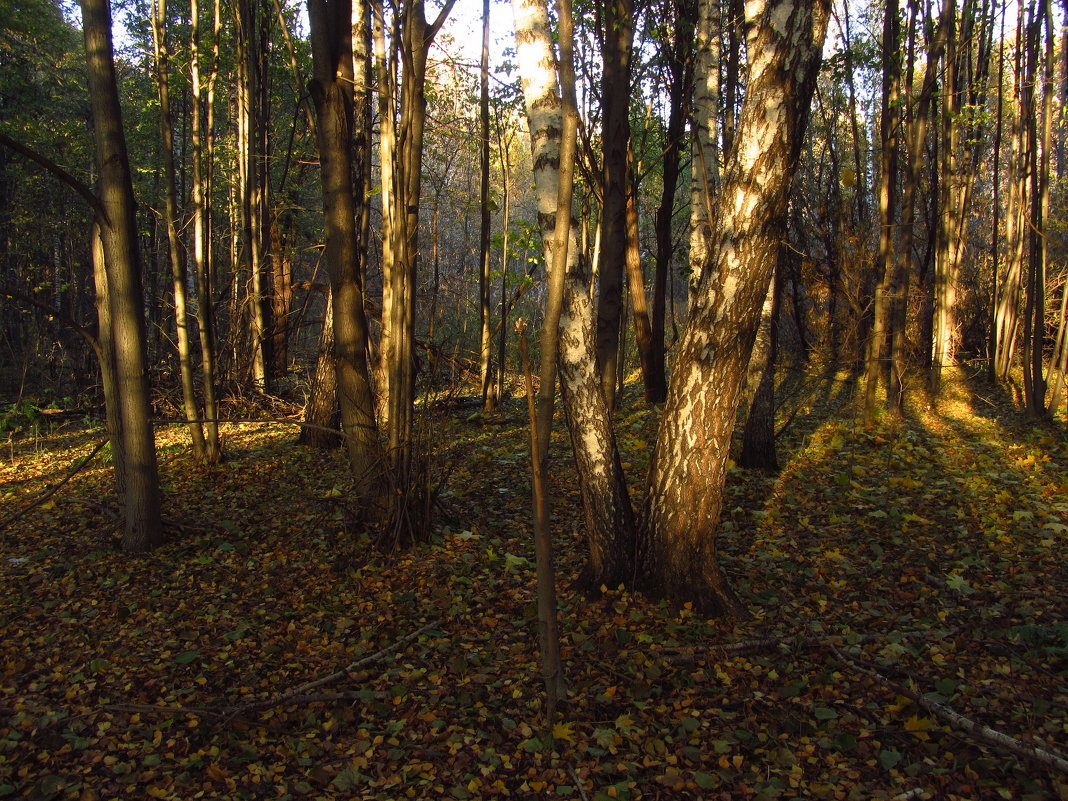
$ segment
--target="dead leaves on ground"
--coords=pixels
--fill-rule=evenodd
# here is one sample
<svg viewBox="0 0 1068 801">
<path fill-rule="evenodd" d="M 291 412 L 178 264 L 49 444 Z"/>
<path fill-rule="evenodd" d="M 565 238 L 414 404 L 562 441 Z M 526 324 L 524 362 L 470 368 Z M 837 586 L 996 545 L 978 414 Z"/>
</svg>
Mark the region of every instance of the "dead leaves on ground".
<svg viewBox="0 0 1068 801">
<path fill-rule="evenodd" d="M 775 478 L 732 471 L 721 542 L 722 557 L 755 618 L 737 626 L 695 618 L 614 589 L 592 605 L 564 590 L 561 613 L 570 698 L 550 733 L 542 729 L 535 639 L 525 430 L 508 424 L 443 422 L 440 437 L 463 445 L 442 500 L 446 515 L 435 543 L 391 558 L 378 554 L 350 523 L 343 458 L 289 446 L 291 432 L 254 425 L 229 431 L 230 460 L 210 470 L 191 466 L 178 430 L 163 432 L 166 514 L 178 524 L 167 547 L 139 561 L 116 552 L 111 517 L 92 506 L 56 503 L 37 509 L 2 535 L 0 571 L 0 797 L 103 799 L 133 794 L 157 798 L 402 798 L 725 799 L 1056 798 L 1064 786 L 1042 772 L 950 731 L 913 702 L 844 664 L 835 649 L 974 720 L 1029 743 L 1063 751 L 1068 740 L 1068 624 L 1065 617 L 1068 450 L 1062 437 L 1013 429 L 957 407 L 897 425 L 831 420 L 786 445 L 784 473 Z M 31 453 L 24 442 L 0 467 L 0 497 L 13 508 L 62 475 L 90 438 L 71 434 Z M 555 465 L 562 587 L 581 564 L 574 485 L 565 457 Z M 254 706 L 380 651 L 433 621 L 440 621 L 372 665 L 294 699 L 262 710 Z M 620 428 L 625 460 L 637 477 L 647 461 L 651 414 L 637 405 L 624 411 Z M 108 495 L 107 465 L 97 463 L 76 477 L 64 493 L 100 504 Z"/>
</svg>

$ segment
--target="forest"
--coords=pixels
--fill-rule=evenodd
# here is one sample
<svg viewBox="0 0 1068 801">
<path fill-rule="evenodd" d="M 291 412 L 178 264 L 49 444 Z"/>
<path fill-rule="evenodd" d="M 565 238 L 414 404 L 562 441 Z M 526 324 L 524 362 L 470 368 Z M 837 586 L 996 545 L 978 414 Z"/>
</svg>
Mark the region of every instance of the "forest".
<svg viewBox="0 0 1068 801">
<path fill-rule="evenodd" d="M 1068 799 L 1068 388 L 1068 115 L 1068 9 L 1046 0 L 555 0 L 0 0 L 0 799 L 675 799 Z"/>
</svg>

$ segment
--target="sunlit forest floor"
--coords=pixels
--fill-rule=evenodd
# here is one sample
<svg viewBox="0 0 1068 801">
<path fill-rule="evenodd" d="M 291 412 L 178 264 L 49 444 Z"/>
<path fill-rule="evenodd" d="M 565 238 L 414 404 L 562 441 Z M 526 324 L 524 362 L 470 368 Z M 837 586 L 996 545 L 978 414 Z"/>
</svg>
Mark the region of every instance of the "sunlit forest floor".
<svg viewBox="0 0 1068 801">
<path fill-rule="evenodd" d="M 293 425 L 229 425 L 225 429 L 226 462 L 208 469 L 191 463 L 185 430 L 169 426 L 158 434 L 169 543 L 146 558 L 120 554 L 109 468 L 100 455 L 49 500 L 0 531 L 0 797 L 45 799 L 534 798 L 571 799 L 1065 799 L 1068 777 L 986 744 L 915 703 L 922 697 L 1032 747 L 1068 751 L 1068 446 L 1061 429 L 1030 427 L 992 387 L 971 387 L 961 375 L 935 410 L 916 403 L 905 422 L 860 423 L 842 381 L 810 377 L 784 394 L 779 476 L 731 470 L 720 543 L 722 560 L 753 617 L 729 623 L 710 621 L 612 589 L 592 603 L 567 588 L 582 564 L 581 511 L 560 423 L 553 472 L 564 659 L 570 695 L 550 735 L 544 729 L 536 640 L 525 403 L 514 399 L 494 418 L 446 407 L 429 422 L 436 475 L 445 479 L 434 541 L 406 553 L 381 554 L 351 522 L 343 455 L 295 447 Z M 57 482 L 103 438 L 100 430 L 69 429 L 5 442 L 0 460 L 0 518 L 8 517 Z M 656 421 L 633 387 L 620 413 L 621 446 L 638 494 Z"/>
</svg>

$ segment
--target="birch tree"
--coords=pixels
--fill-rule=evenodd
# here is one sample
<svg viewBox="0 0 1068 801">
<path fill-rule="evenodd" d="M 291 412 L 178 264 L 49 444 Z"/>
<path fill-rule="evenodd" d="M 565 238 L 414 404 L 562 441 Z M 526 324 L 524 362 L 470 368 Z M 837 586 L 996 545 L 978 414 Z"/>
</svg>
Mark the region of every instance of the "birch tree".
<svg viewBox="0 0 1068 801">
<path fill-rule="evenodd" d="M 690 320 L 679 347 L 651 464 L 648 493 L 643 509 L 638 553 L 639 585 L 654 595 L 693 604 L 708 613 L 737 613 L 741 608 L 716 559 L 716 531 L 722 509 L 728 455 L 740 393 L 779 246 L 784 235 L 789 194 L 819 66 L 829 8 L 827 0 L 804 2 L 797 0 L 748 0 L 745 7 L 749 61 L 748 80 L 736 135 L 709 230 L 708 251 L 691 298 Z"/>
</svg>

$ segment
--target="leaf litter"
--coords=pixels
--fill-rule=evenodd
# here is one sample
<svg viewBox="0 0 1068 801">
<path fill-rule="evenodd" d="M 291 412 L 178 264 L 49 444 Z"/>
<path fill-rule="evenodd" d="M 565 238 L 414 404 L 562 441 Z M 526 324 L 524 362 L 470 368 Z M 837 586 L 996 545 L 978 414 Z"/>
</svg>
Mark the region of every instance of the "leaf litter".
<svg viewBox="0 0 1068 801">
<path fill-rule="evenodd" d="M 899 422 L 862 423 L 843 415 L 798 421 L 781 447 L 784 469 L 777 477 L 731 469 L 720 541 L 721 559 L 753 616 L 746 621 L 709 621 L 612 587 L 591 603 L 568 588 L 583 558 L 577 490 L 559 425 L 553 474 L 564 659 L 570 694 L 559 719 L 545 729 L 537 660 L 526 436 L 519 414 L 475 421 L 442 417 L 438 437 L 461 453 L 442 492 L 438 529 L 432 543 L 392 556 L 375 551 L 348 504 L 344 457 L 291 446 L 292 430 L 270 425 L 227 426 L 229 460 L 211 469 L 192 465 L 178 427 L 159 432 L 170 542 L 144 559 L 118 553 L 108 465 L 97 461 L 76 475 L 62 492 L 0 533 L 0 798 L 101 799 L 132 795 L 164 799 L 432 798 L 691 799 L 1065 799 L 1068 777 L 968 735 L 931 712 L 937 705 L 1028 746 L 1063 754 L 1068 746 L 1068 619 L 1065 615 L 1068 447 L 1062 434 L 988 416 L 959 398 Z M 0 467 L 0 494 L 7 509 L 22 508 L 86 454 L 99 431 L 16 444 Z M 656 416 L 628 394 L 619 427 L 623 458 L 635 480 L 645 471 Z"/>
</svg>

